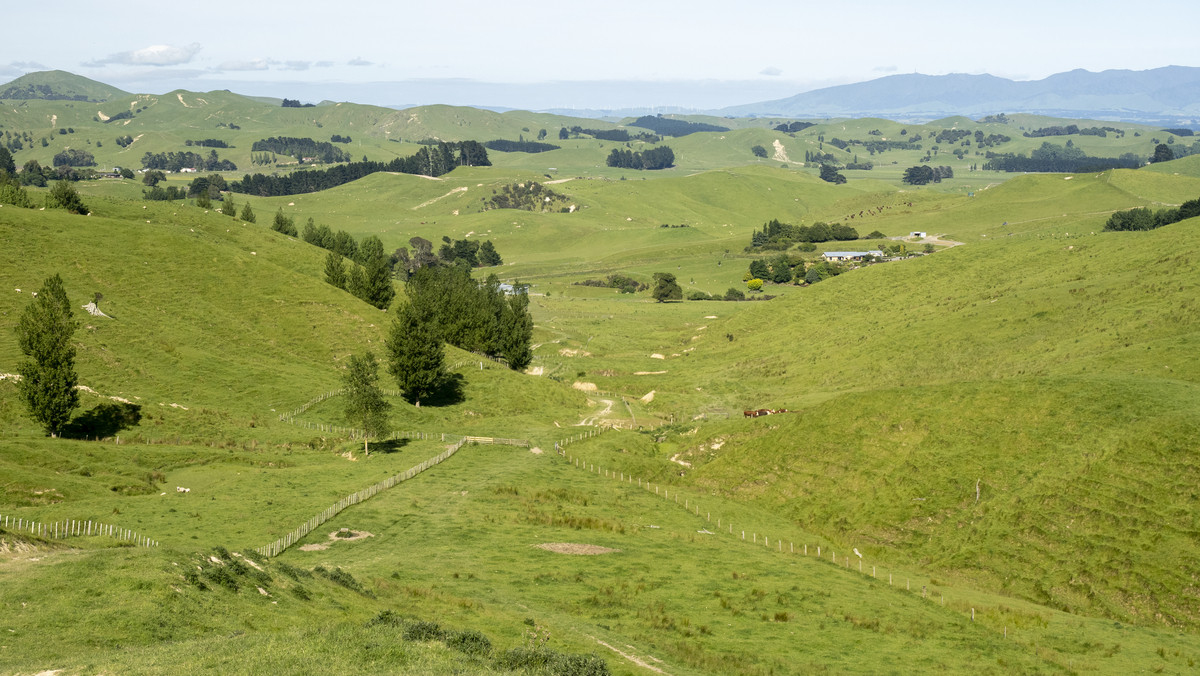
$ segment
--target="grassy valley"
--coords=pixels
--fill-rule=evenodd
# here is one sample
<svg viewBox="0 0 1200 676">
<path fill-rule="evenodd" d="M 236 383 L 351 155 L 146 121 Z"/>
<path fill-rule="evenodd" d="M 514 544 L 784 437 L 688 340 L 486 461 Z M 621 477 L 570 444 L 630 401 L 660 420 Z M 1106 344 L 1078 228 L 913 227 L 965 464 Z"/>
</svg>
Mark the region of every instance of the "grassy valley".
<svg viewBox="0 0 1200 676">
<path fill-rule="evenodd" d="M 138 168 L 144 152 L 210 151 L 184 141 L 216 138 L 242 174 L 292 171 L 289 158 L 252 166 L 251 145 L 262 137 L 349 138 L 349 156 L 382 161 L 417 153 L 419 140 L 543 140 L 563 147 L 539 154 L 489 151 L 492 166 L 459 167 L 437 178 L 382 172 L 320 192 L 284 196 L 220 195 L 258 214 L 253 224 L 188 200 L 144 201 L 139 178 L 75 181 L 89 216 L 40 206 L 49 188 L 25 187 L 37 208 L 0 207 L 0 501 L 0 673 L 198 672 L 676 674 L 879 673 L 1193 673 L 1200 658 L 1196 439 L 1200 432 L 1197 218 L 1143 232 L 1105 232 L 1110 214 L 1133 207 L 1172 208 L 1200 196 L 1196 157 L 1103 172 L 1014 174 L 979 169 L 988 150 L 1025 153 L 1069 139 L 1094 157 L 1149 156 L 1168 133 L 1146 126 L 1013 115 L 1005 121 L 818 120 L 799 132 L 774 131 L 780 121 L 688 117 L 729 130 L 629 142 L 630 150 L 670 145 L 676 166 L 657 172 L 605 167 L 605 155 L 624 144 L 558 129 L 645 131 L 617 121 L 433 106 L 401 111 L 344 103 L 288 108 L 227 92 L 137 95 L 45 81 L 93 100 L 3 99 L 0 134 L 35 139 L 12 153 L 17 169 L 71 147 L 88 147 L 99 165 Z M 458 393 L 410 405 L 383 373 L 390 434 L 367 455 L 338 391 L 350 356 L 371 349 L 377 357 L 406 294 L 382 311 L 325 282 L 326 250 L 270 229 L 275 212 L 399 248 L 413 238 L 491 240 L 505 263 L 474 272 L 529 284 L 534 360 L 524 372 L 447 345 L 445 358 Z M 17 397 L 17 319 L 45 278 L 59 273 L 82 327 L 73 335 L 82 400 L 67 438 L 47 438 Z M 751 247 L 752 236 L 773 218 L 791 224 L 841 223 L 884 238 Z M 740 292 L 754 300 L 666 302 L 602 285 L 613 274 L 651 286 L 658 272 L 674 274 L 684 294 Z M 852 265 L 817 283 L 802 283 L 824 252 L 883 249 L 895 260 Z M 522 195 L 534 181 L 555 192 L 554 209 L 488 208 L 494 195 Z M 801 281 L 746 288 L 755 260 L 795 266 Z M 815 151 L 876 167 L 844 170 L 845 185 L 819 180 Z M 900 182 L 905 168 L 953 164 L 954 177 L 919 187 Z M 1122 134 L 1024 137 L 1026 130 L 1120 126 Z M 919 136 L 923 147 L 869 152 L 865 143 Z M 275 557 L 264 547 L 318 519 Z M 138 534 L 156 544 L 96 533 L 99 524 Z M 195 174 L 169 174 L 164 184 L 186 188 Z M 425 466 L 465 436 L 473 437 L 441 463 Z M 359 493 L 392 476 L 405 479 L 380 492 Z M 981 148 L 974 132 L 1011 137 Z M 82 311 L 97 292 L 105 318 Z"/>
</svg>

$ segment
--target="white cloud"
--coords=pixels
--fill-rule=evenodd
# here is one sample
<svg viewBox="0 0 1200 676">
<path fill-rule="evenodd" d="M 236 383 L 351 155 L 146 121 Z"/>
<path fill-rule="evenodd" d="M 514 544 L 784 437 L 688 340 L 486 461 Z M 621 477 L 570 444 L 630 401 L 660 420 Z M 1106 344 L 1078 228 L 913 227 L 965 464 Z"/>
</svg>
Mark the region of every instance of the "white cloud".
<svg viewBox="0 0 1200 676">
<path fill-rule="evenodd" d="M 269 69 L 271 62 L 266 59 L 252 59 L 254 60 L 231 61 L 227 61 L 220 64 L 217 69 L 221 71 L 260 71 Z"/>
<path fill-rule="evenodd" d="M 314 67 L 319 68 L 325 68 L 334 67 L 334 62 L 325 60 L 327 61 L 318 61 L 313 64 Z"/>
<path fill-rule="evenodd" d="M 111 64 L 147 66 L 172 66 L 188 63 L 200 51 L 201 47 L 199 43 L 193 43 L 187 46 L 179 47 L 168 45 L 153 45 L 142 49 L 125 52 L 115 53 L 105 58 L 83 63 L 88 67 L 96 67 Z"/>
<path fill-rule="evenodd" d="M 347 65 L 352 66 L 369 66 L 374 65 L 373 63 L 364 59 L 357 57 L 347 62 Z"/>
<path fill-rule="evenodd" d="M 308 70 L 312 64 L 308 61 L 292 60 L 283 62 L 282 66 L 282 70 L 301 71 Z"/>
<path fill-rule="evenodd" d="M 759 74 L 774 77 L 778 76 L 782 74 L 782 70 L 773 66 L 762 69 Z"/>
</svg>

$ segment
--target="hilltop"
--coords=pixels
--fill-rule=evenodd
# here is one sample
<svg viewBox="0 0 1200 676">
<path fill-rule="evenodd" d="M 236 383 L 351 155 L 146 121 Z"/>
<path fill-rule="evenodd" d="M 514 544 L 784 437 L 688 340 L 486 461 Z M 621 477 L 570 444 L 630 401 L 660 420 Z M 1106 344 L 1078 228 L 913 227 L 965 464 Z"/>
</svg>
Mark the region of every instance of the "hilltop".
<svg viewBox="0 0 1200 676">
<path fill-rule="evenodd" d="M 28 73 L 17 78 L 0 88 L 0 99 L 103 102 L 129 95 L 128 93 L 109 85 L 61 70 Z"/>
</svg>

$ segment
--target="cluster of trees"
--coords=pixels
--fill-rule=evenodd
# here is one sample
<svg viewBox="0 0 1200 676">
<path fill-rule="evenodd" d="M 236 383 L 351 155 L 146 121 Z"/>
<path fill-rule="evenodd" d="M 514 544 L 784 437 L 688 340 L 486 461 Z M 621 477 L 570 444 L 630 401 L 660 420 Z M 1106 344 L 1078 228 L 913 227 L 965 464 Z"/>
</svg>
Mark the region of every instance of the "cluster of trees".
<svg viewBox="0 0 1200 676">
<path fill-rule="evenodd" d="M 129 110 L 123 110 L 109 117 L 103 121 L 106 124 L 122 120 L 128 120 L 134 118 L 134 113 Z"/>
<path fill-rule="evenodd" d="M 87 151 L 76 149 L 67 149 L 58 153 L 53 156 L 53 166 L 57 167 L 64 166 L 75 166 L 79 167 L 88 166 L 95 166 L 96 162 L 93 154 Z"/>
<path fill-rule="evenodd" d="M 439 143 L 435 146 L 422 147 L 414 155 L 385 162 L 367 161 L 346 163 L 321 170 L 296 171 L 284 176 L 267 176 L 260 173 L 246 174 L 242 180 L 231 184 L 230 189 L 235 192 L 265 196 L 283 196 L 316 192 L 341 185 L 380 171 L 437 176 L 447 173 L 457 166 L 490 166 L 486 150 L 482 145 L 474 141 L 465 141 L 457 143 Z"/>
<path fill-rule="evenodd" d="M 15 173 L 15 162 L 7 149 L 0 147 L 0 203 L 25 208 L 33 208 L 34 204 Z"/>
<path fill-rule="evenodd" d="M 23 186 L 28 185 L 37 185 L 43 188 L 47 183 L 47 176 L 35 160 L 27 161 L 22 172 L 16 174 L 14 160 L 6 149 L 0 148 L 0 203 L 25 208 L 35 208 L 35 203 Z M 61 208 L 73 213 L 82 214 L 90 212 L 68 179 L 56 181 L 44 199 L 44 208 Z"/>
<path fill-rule="evenodd" d="M 189 151 L 179 152 L 154 153 L 148 152 L 142 157 L 143 168 L 166 171 L 178 172 L 186 168 L 208 171 L 237 171 L 237 166 L 229 160 L 220 160 L 216 150 L 212 150 L 207 157 Z"/>
<path fill-rule="evenodd" d="M 231 147 L 227 142 L 217 139 L 203 139 L 199 140 L 185 140 L 185 146 L 195 146 L 226 149 Z"/>
<path fill-rule="evenodd" d="M 800 273 L 803 274 L 803 261 L 792 261 L 786 254 L 782 254 L 768 261 L 761 259 L 755 259 L 750 263 L 747 282 L 752 278 L 779 284 L 783 284 L 793 281 L 792 267 L 798 264 L 801 268 Z"/>
<path fill-rule="evenodd" d="M 1150 159 L 1150 163 L 1155 163 L 1174 160 L 1175 156 L 1174 152 L 1170 145 L 1164 144 L 1158 144 L 1155 148 L 1154 152 Z"/>
<path fill-rule="evenodd" d="M 752 236 L 751 246 L 746 249 L 751 250 L 759 248 L 785 250 L 795 243 L 817 243 L 829 241 L 844 241 L 857 240 L 859 236 L 855 228 L 838 223 L 828 224 L 824 222 L 817 222 L 810 226 L 786 224 L 772 218 L 761 230 L 756 230 Z"/>
<path fill-rule="evenodd" d="M 501 209 L 517 209 L 536 212 L 565 212 L 569 210 L 568 204 L 569 198 L 537 182 L 532 181 L 528 183 L 513 183 L 502 186 L 498 191 L 494 189 L 491 197 L 481 198 L 484 210 Z"/>
<path fill-rule="evenodd" d="M 16 178 L 22 186 L 46 187 L 51 180 L 71 181 L 88 180 L 98 177 L 96 171 L 90 168 L 77 168 L 67 165 L 56 167 L 43 167 L 35 160 L 30 160 L 25 162 L 20 171 L 16 173 Z"/>
<path fill-rule="evenodd" d="M 29 132 L 19 132 L 15 134 L 7 130 L 3 132 L 3 141 L 0 146 L 12 152 L 17 152 L 24 149 L 25 143 L 29 143 L 32 148 L 33 138 Z M 49 144 L 43 136 L 42 141 L 43 148 Z"/>
<path fill-rule="evenodd" d="M 984 135 L 983 131 L 976 131 L 974 135 L 974 140 L 979 147 L 990 147 L 1011 141 L 1011 137 L 1003 134 L 990 134 Z"/>
<path fill-rule="evenodd" d="M 1052 172 L 1071 173 L 1103 171 L 1114 168 L 1136 168 L 1142 164 L 1143 158 L 1133 153 L 1126 153 L 1117 158 L 1089 157 L 1069 140 L 1064 147 L 1044 141 L 1041 147 L 1032 151 L 1029 158 L 1019 154 L 990 155 L 991 159 L 983 165 L 983 170 L 990 170 L 1012 172 Z"/>
<path fill-rule="evenodd" d="M 356 246 L 355 255 L 347 271 L 344 257 L 336 251 L 331 250 L 326 258 L 325 278 L 328 283 L 338 288 L 349 292 L 356 297 L 380 309 L 386 309 L 392 302 L 396 295 L 392 280 L 392 269 L 391 258 L 386 254 L 381 240 L 375 236 L 369 236 L 362 241 L 361 245 Z"/>
<path fill-rule="evenodd" d="M 662 136 L 680 137 L 698 132 L 727 132 L 729 128 L 717 125 L 664 118 L 660 114 L 656 116 L 641 116 L 630 125 L 647 129 Z"/>
<path fill-rule="evenodd" d="M 186 189 L 175 186 L 164 186 L 155 185 L 147 189 L 143 190 L 143 199 L 150 201 L 172 201 L 185 199 L 188 195 Z"/>
<path fill-rule="evenodd" d="M 971 136 L 972 132 L 962 129 L 943 129 L 935 136 L 935 142 L 940 143 L 954 144 L 965 137 Z"/>
<path fill-rule="evenodd" d="M 340 230 L 335 233 L 326 225 L 317 226 L 311 216 L 304 227 L 301 237 L 305 242 L 335 253 L 360 264 L 363 262 L 359 259 L 359 244 L 347 231 Z"/>
<path fill-rule="evenodd" d="M 328 163 L 348 162 L 352 159 L 348 152 L 335 146 L 329 142 L 319 142 L 309 138 L 283 137 L 272 137 L 256 141 L 251 146 L 251 152 L 270 152 L 293 157 L 297 160 L 303 162 L 306 158 L 317 162 Z"/>
<path fill-rule="evenodd" d="M 576 285 L 605 288 L 613 288 L 617 289 L 622 293 L 634 293 L 648 289 L 647 285 L 627 276 L 619 274 L 610 274 L 603 280 L 590 279 L 573 283 Z"/>
<path fill-rule="evenodd" d="M 281 103 L 281 107 L 301 108 L 314 107 L 314 104 L 308 103 L 303 104 L 298 100 L 294 100 L 283 98 Z"/>
<path fill-rule="evenodd" d="M 606 160 L 607 166 L 621 168 L 643 170 L 656 170 L 665 169 L 673 166 L 675 157 L 670 147 L 666 146 L 661 146 L 636 153 L 628 149 L 613 149 Z"/>
<path fill-rule="evenodd" d="M 438 257 L 440 262 L 447 265 L 465 265 L 469 268 L 498 266 L 504 264 L 501 257 L 490 240 L 483 241 L 466 239 L 460 240 L 452 240 L 447 236 L 442 236 L 443 243 L 438 252 Z"/>
<path fill-rule="evenodd" d="M 701 290 L 693 290 L 687 294 L 687 300 L 698 301 L 708 300 L 719 301 L 743 301 L 747 300 L 745 293 L 736 288 L 732 287 L 726 291 L 724 295 L 711 295 Z M 752 296 L 751 300 L 768 300 L 775 297 L 771 295 Z"/>
<path fill-rule="evenodd" d="M 761 145 L 754 145 L 751 149 L 752 154 L 757 157 L 762 158 L 768 158 L 768 153 L 766 148 Z"/>
<path fill-rule="evenodd" d="M 49 100 L 90 101 L 85 94 L 67 94 L 56 91 L 53 87 L 45 84 L 38 84 L 28 83 L 21 85 L 10 84 L 7 88 L 0 92 L 0 99 L 19 100 L 30 100 L 34 99 Z"/>
<path fill-rule="evenodd" d="M 348 144 L 352 142 L 351 136 L 345 136 L 337 134 L 333 134 L 331 137 L 331 142 L 335 143 L 339 143 Z"/>
<path fill-rule="evenodd" d="M 1162 209 L 1155 211 L 1145 208 L 1140 208 L 1117 212 L 1111 215 L 1104 227 L 1104 231 L 1140 231 L 1151 230 L 1178 222 L 1182 220 L 1200 216 L 1200 198 L 1184 202 L 1178 209 Z"/>
<path fill-rule="evenodd" d="M 483 145 L 488 149 L 503 152 L 512 152 L 539 153 L 558 149 L 562 146 L 541 142 L 521 140 L 517 141 L 498 139 L 485 142 Z"/>
<path fill-rule="evenodd" d="M 953 178 L 953 171 L 951 167 L 945 166 L 931 167 L 927 165 L 920 165 L 911 167 L 905 170 L 901 180 L 904 183 L 912 185 L 926 185 L 930 183 L 936 183 L 941 182 L 944 178 Z"/>
<path fill-rule="evenodd" d="M 829 163 L 834 164 L 837 162 L 837 158 L 831 154 L 818 151 L 806 150 L 805 153 L 805 163 Z"/>
<path fill-rule="evenodd" d="M 128 135 L 125 135 L 116 137 L 115 141 L 118 146 L 123 148 L 127 147 L 132 144 L 133 140 L 134 140 L 132 136 Z"/>
<path fill-rule="evenodd" d="M 822 164 L 819 173 L 819 177 L 824 181 L 836 184 L 845 184 L 847 180 L 845 176 L 838 172 L 837 167 L 832 164 Z"/>
<path fill-rule="evenodd" d="M 1045 127 L 1034 130 L 1024 132 L 1023 136 L 1033 138 L 1053 136 L 1076 135 L 1089 135 L 1103 137 L 1107 137 L 1108 132 L 1124 135 L 1123 130 L 1112 127 L 1099 127 L 1081 128 L 1074 124 L 1064 126 L 1058 125 Z"/>
<path fill-rule="evenodd" d="M 512 370 L 524 370 L 532 361 L 532 319 L 528 310 L 528 295 L 521 285 L 513 284 L 514 293 L 506 294 L 495 275 L 490 275 L 483 284 L 473 279 L 464 267 L 422 267 L 410 277 L 405 289 L 408 302 L 398 310 L 387 340 L 390 368 L 406 398 L 415 402 L 434 392 L 445 379 L 441 343 L 446 342 L 463 349 L 504 360 Z"/>
<path fill-rule="evenodd" d="M 773 128 L 776 131 L 787 133 L 795 133 L 801 131 L 810 127 L 815 126 L 815 123 L 809 122 L 794 121 L 790 123 L 783 123 Z"/>
</svg>

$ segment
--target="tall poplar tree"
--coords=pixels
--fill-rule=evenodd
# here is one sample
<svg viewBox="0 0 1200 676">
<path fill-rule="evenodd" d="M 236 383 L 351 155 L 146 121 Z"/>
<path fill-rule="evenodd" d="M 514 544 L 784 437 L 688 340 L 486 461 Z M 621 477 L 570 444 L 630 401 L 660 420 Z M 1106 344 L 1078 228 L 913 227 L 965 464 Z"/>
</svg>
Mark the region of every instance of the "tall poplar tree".
<svg viewBox="0 0 1200 676">
<path fill-rule="evenodd" d="M 80 322 L 74 318 L 60 275 L 56 274 L 47 279 L 40 290 L 18 319 L 16 330 L 20 350 L 28 358 L 19 365 L 19 395 L 26 405 L 32 417 L 41 424 L 48 436 L 57 437 L 70 419 L 72 411 L 78 406 L 77 379 L 74 364 L 76 351 L 71 339 Z"/>
</svg>

